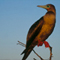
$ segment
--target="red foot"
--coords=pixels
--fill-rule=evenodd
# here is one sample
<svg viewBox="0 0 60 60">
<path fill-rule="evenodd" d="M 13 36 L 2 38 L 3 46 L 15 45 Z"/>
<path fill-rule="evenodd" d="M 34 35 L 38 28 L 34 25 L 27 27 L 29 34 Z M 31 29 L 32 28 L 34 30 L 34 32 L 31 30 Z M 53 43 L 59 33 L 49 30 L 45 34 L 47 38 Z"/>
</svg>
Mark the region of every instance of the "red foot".
<svg viewBox="0 0 60 60">
<path fill-rule="evenodd" d="M 37 44 L 38 47 L 43 45 L 44 42 L 45 47 L 48 48 L 49 47 L 49 43 L 47 41 L 41 42 L 43 41 L 38 40 L 38 46 Z"/>
<path fill-rule="evenodd" d="M 44 41 L 44 44 L 47 49 L 49 47 L 49 43 L 46 41 Z"/>
<path fill-rule="evenodd" d="M 38 47 L 43 45 L 43 42 L 39 40 L 38 41 L 38 46 L 37 44 Z"/>
</svg>

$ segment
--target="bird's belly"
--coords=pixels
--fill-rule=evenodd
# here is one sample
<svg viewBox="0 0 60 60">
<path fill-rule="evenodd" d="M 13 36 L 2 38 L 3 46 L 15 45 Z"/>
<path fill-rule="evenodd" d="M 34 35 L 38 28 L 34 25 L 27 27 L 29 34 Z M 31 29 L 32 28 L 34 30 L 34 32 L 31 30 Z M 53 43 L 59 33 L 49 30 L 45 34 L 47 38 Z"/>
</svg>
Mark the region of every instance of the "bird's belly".
<svg viewBox="0 0 60 60">
<path fill-rule="evenodd" d="M 36 38 L 38 39 L 36 40 L 45 41 L 52 32 L 53 30 L 53 25 L 44 24 L 40 32 L 37 36 Z"/>
</svg>

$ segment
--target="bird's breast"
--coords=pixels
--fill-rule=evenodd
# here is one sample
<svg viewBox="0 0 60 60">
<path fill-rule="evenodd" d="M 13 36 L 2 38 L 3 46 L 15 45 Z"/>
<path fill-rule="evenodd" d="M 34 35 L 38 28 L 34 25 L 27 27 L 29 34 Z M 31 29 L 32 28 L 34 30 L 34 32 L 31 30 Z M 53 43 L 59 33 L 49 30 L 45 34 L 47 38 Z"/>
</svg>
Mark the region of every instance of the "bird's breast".
<svg viewBox="0 0 60 60">
<path fill-rule="evenodd" d="M 41 31 L 41 35 L 43 32 L 44 36 L 45 34 L 49 34 L 53 29 L 54 25 L 50 24 L 52 25 L 46 24 L 45 23 L 42 27 Z"/>
<path fill-rule="evenodd" d="M 55 26 L 51 25 L 44 24 L 42 27 L 41 31 L 40 32 L 37 36 L 36 39 L 41 41 L 45 41 L 52 32 L 54 28 L 54 27 Z"/>
<path fill-rule="evenodd" d="M 51 14 L 46 14 L 44 17 L 44 22 L 47 24 L 55 24 L 55 15 L 50 13 Z"/>
</svg>

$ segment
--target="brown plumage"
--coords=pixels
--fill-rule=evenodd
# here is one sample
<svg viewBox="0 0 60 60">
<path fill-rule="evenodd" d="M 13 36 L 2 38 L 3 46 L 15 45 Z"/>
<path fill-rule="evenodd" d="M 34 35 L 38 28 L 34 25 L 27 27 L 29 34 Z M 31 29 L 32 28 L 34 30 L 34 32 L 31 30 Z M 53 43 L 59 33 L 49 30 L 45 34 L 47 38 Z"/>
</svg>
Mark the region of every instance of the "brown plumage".
<svg viewBox="0 0 60 60">
<path fill-rule="evenodd" d="M 37 21 L 30 28 L 27 35 L 26 49 L 21 53 L 22 54 L 24 53 L 23 59 L 22 60 L 26 60 L 27 57 L 29 56 L 30 53 L 36 45 L 38 45 L 38 43 L 40 44 L 41 47 L 41 43 L 39 43 L 39 41 L 42 42 L 42 44 L 44 43 L 45 40 L 49 37 L 49 35 L 52 33 L 55 26 L 55 21 L 56 21 L 56 18 L 55 18 L 56 17 L 56 11 L 54 5 L 51 4 L 48 4 L 44 6 L 40 6 L 39 4 L 38 7 L 42 7 L 42 8 L 45 8 L 47 10 L 47 13 Z M 40 40 L 38 41 L 38 40 Z"/>
</svg>

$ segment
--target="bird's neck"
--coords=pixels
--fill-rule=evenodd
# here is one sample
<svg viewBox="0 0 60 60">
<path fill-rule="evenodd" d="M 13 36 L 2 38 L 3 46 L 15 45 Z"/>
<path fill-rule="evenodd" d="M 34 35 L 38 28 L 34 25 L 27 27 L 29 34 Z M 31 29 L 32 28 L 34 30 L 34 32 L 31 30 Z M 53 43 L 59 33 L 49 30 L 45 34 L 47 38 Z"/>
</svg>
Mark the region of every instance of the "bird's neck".
<svg viewBox="0 0 60 60">
<path fill-rule="evenodd" d="M 56 10 L 50 10 L 52 11 L 47 11 L 54 14 L 55 16 L 56 14 Z"/>
</svg>

